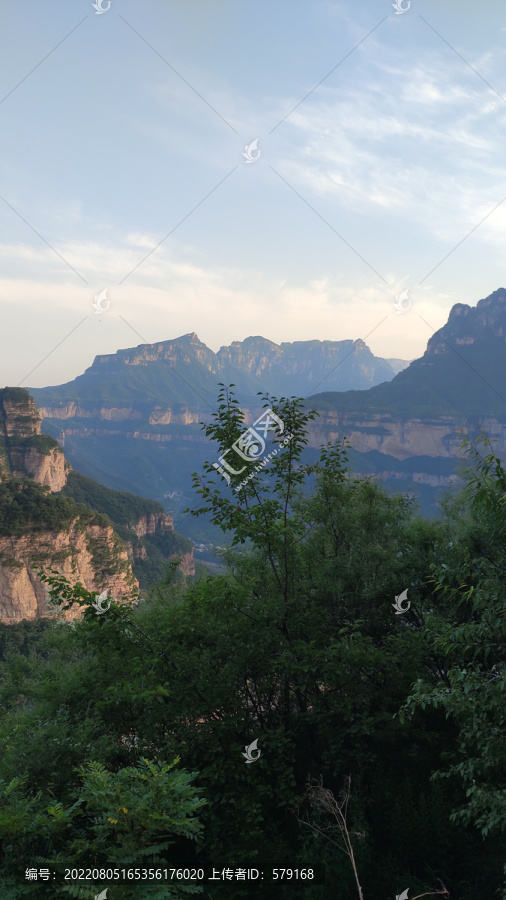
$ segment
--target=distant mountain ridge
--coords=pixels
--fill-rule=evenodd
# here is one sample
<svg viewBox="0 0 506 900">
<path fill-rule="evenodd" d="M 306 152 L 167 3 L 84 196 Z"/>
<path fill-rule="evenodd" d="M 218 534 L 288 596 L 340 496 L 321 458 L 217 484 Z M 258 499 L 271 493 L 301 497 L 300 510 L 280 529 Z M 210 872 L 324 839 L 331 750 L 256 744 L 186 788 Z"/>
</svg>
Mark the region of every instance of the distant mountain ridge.
<svg viewBox="0 0 506 900">
<path fill-rule="evenodd" d="M 182 522 L 182 510 L 193 502 L 191 472 L 200 468 L 210 447 L 199 424 L 209 420 L 216 407 L 220 383 L 233 383 L 248 425 L 254 420 L 261 405 L 257 395 L 261 390 L 277 395 L 307 395 L 324 383 L 336 387 L 366 387 L 394 377 L 396 369 L 374 355 L 363 341 L 302 341 L 278 345 L 262 337 L 250 337 L 223 347 L 215 354 L 193 332 L 176 339 L 119 350 L 113 354 L 97 356 L 90 367 L 73 381 L 63 385 L 30 390 L 44 418 L 44 430 L 59 442 L 69 460 L 79 472 L 116 490 L 136 493 L 160 501 L 174 517 L 177 530 Z M 185 516 L 186 533 L 196 540 L 203 540 L 202 520 L 189 522 Z"/>
<path fill-rule="evenodd" d="M 219 382 L 236 384 L 234 391 L 243 411 L 245 427 L 252 423 L 261 409 L 257 392 L 306 397 L 306 406 L 317 409 L 319 416 L 309 427 L 307 453 L 315 452 L 321 444 L 347 438 L 351 446 L 350 459 L 355 471 L 380 477 L 393 489 L 417 492 L 433 515 L 436 491 L 457 481 L 455 469 L 463 434 L 474 437 L 482 430 L 498 440 L 497 453 L 506 455 L 506 290 L 502 287 L 473 307 L 459 303 L 452 308 L 446 325 L 430 337 L 424 355 L 393 375 L 403 362 L 378 360 L 362 341 L 310 341 L 276 344 L 261 337 L 250 337 L 213 353 L 194 334 L 97 357 L 85 373 L 66 385 L 31 390 L 44 416 L 44 430 L 59 440 L 72 464 L 81 472 L 117 490 L 132 492 L 158 500 L 173 517 L 177 530 L 199 541 L 209 539 L 202 529 L 203 519 L 193 520 L 183 510 L 196 504 L 191 484 L 191 471 L 200 471 L 205 459 L 212 460 L 218 448 L 206 439 L 201 427 L 216 407 Z M 352 390 L 328 390 L 335 385 L 345 386 L 353 376 Z"/>
<path fill-rule="evenodd" d="M 402 361 L 395 360 L 395 367 L 374 355 L 362 340 L 326 341 L 300 341 L 278 345 L 262 337 L 249 337 L 213 352 L 193 332 L 176 339 L 119 350 L 114 354 L 96 356 L 92 365 L 73 381 L 63 385 L 30 390 L 39 407 L 63 408 L 79 399 L 80 409 L 117 408 L 118 404 L 134 405 L 144 417 L 148 406 L 167 408 L 169 397 L 171 407 L 186 406 L 194 410 L 215 405 L 219 382 L 233 383 L 246 406 L 256 401 L 257 392 L 262 390 L 279 395 L 284 394 L 306 396 L 325 382 L 325 386 L 333 390 L 364 389 L 393 378 Z M 76 416 L 77 409 L 70 406 L 66 417 Z"/>
</svg>

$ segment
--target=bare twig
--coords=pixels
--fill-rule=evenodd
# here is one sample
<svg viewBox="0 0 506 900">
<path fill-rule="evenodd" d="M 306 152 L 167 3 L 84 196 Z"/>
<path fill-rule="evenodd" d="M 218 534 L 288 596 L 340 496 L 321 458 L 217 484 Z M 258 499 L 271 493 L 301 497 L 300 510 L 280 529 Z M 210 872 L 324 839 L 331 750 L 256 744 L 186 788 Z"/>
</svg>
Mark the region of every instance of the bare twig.
<svg viewBox="0 0 506 900">
<path fill-rule="evenodd" d="M 298 807 L 294 812 L 299 822 L 310 827 L 314 832 L 326 838 L 349 857 L 353 870 L 357 887 L 359 900 L 364 900 L 363 892 L 360 884 L 350 835 L 363 838 L 364 834 L 360 832 L 349 832 L 347 821 L 348 804 L 351 796 L 351 774 L 345 780 L 344 787 L 337 801 L 330 789 L 323 788 L 322 775 L 319 781 L 315 780 L 308 786 L 302 801 L 307 800 L 312 808 L 331 815 L 335 819 L 344 841 L 344 847 L 308 819 L 301 819 L 298 814 Z M 449 892 L 439 878 L 440 890 L 428 892 L 416 896 L 411 900 L 418 900 L 426 896 L 450 896 Z"/>
<path fill-rule="evenodd" d="M 344 848 L 327 834 L 308 820 L 300 819 L 296 811 L 295 814 L 298 820 L 326 838 L 349 857 L 353 870 L 358 891 L 359 900 L 365 900 L 360 884 L 352 845 L 346 819 L 348 804 L 351 794 L 351 775 L 345 779 L 345 785 L 338 802 L 330 790 L 323 788 L 322 777 L 307 788 L 305 796 L 313 808 L 319 809 L 333 817 L 336 821 L 344 841 Z M 352 832 L 353 836 L 364 837 L 362 833 Z"/>
<path fill-rule="evenodd" d="M 434 892 L 430 892 L 419 895 L 411 900 L 420 900 L 421 897 L 438 895 L 441 896 L 445 896 L 449 897 L 450 896 L 449 892 L 446 888 L 442 881 L 439 878 L 438 880 L 441 886 L 441 889 Z"/>
</svg>

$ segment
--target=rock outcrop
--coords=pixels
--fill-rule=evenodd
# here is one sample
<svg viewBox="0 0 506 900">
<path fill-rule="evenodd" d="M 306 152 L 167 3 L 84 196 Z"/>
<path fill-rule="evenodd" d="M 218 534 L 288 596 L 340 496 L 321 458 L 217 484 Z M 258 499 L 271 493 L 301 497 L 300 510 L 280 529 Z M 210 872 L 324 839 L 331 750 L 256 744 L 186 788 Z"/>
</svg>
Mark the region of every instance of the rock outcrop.
<svg viewBox="0 0 506 900">
<path fill-rule="evenodd" d="M 179 567 L 182 573 L 187 577 L 194 576 L 195 574 L 195 565 L 193 551 L 189 553 L 185 553 L 180 556 L 181 561 Z"/>
<path fill-rule="evenodd" d="M 166 530 L 173 531 L 173 517 L 165 513 L 158 513 L 156 514 L 150 513 L 142 516 L 135 524 L 125 526 L 128 530 L 132 530 L 139 538 Z"/>
<path fill-rule="evenodd" d="M 55 569 L 73 584 L 80 582 L 88 591 L 108 591 L 109 595 L 119 601 L 137 592 L 139 584 L 132 571 L 127 549 L 106 518 L 59 495 L 65 486 L 71 467 L 66 461 L 62 450 L 54 439 L 41 433 L 41 417 L 27 390 L 16 388 L 0 389 L 0 622 L 11 624 L 27 619 L 54 614 L 57 607 L 47 605 L 45 585 L 37 575 L 37 571 Z M 74 607 L 62 614 L 68 621 L 81 615 L 80 607 Z"/>
<path fill-rule="evenodd" d="M 137 539 L 130 541 L 125 538 L 125 544 L 129 558 L 133 561 L 146 560 L 148 556 L 145 542 L 141 543 L 142 538 L 153 536 L 170 536 L 174 534 L 173 517 L 165 513 L 149 513 L 142 516 L 136 523 L 125 526 L 126 530 L 134 533 Z M 186 577 L 196 575 L 193 548 L 186 552 L 180 550 L 170 555 L 169 559 L 180 557 L 179 569 Z M 188 541 L 184 543 L 191 544 Z"/>
<path fill-rule="evenodd" d="M 42 417 L 26 390 L 18 388 L 7 388 L 0 391 L 0 481 L 10 478 L 28 477 L 36 483 L 47 485 L 52 492 L 60 492 L 66 483 L 67 469 L 63 452 L 55 440 L 45 435 L 41 435 L 41 427 Z"/>
<path fill-rule="evenodd" d="M 334 442 L 346 437 L 351 447 L 361 453 L 375 450 L 401 460 L 416 456 L 456 458 L 464 436 L 469 435 L 474 436 L 482 431 L 497 442 L 495 448 L 501 456 L 506 454 L 506 423 L 487 417 L 463 420 L 459 417 L 442 416 L 438 419 L 425 421 L 415 418 L 404 421 L 395 420 L 392 416 L 379 414 L 371 417 L 362 417 L 356 414 L 320 410 L 318 418 L 311 424 L 308 432 L 309 446 L 316 447 L 329 440 Z"/>
<path fill-rule="evenodd" d="M 48 603 L 44 583 L 36 575 L 39 566 L 45 570 L 55 569 L 73 584 L 80 582 L 87 590 L 101 592 L 107 588 L 109 596 L 119 601 L 128 597 L 137 590 L 138 583 L 132 573 L 126 550 L 110 526 L 87 524 L 86 529 L 82 528 L 82 520 L 76 519 L 66 530 L 55 532 L 45 531 L 10 537 L 0 536 L 0 623 L 14 624 L 24 619 L 30 620 L 42 616 L 58 615 L 58 608 Z M 81 616 L 81 609 L 76 606 L 62 614 L 68 622 Z"/>
</svg>

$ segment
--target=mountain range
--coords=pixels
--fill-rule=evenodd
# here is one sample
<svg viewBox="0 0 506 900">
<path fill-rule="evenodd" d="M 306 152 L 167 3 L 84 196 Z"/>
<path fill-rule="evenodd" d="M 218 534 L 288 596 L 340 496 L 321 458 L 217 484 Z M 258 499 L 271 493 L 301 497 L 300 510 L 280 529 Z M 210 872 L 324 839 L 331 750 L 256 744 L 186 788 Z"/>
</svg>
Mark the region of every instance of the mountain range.
<svg viewBox="0 0 506 900">
<path fill-rule="evenodd" d="M 278 395 L 286 393 L 306 396 L 323 384 L 329 390 L 365 389 L 390 379 L 410 362 L 396 359 L 388 360 L 376 357 L 362 340 L 324 341 L 302 341 L 278 345 L 262 337 L 250 337 L 223 347 L 216 354 L 192 333 L 172 340 L 120 350 L 113 354 L 96 356 L 90 367 L 72 382 L 49 388 L 31 389 L 31 394 L 41 407 L 61 408 L 63 418 L 68 404 L 78 404 L 70 415 L 75 416 L 78 408 L 86 411 L 87 417 L 94 410 L 104 407 L 113 408 L 113 402 L 124 408 L 132 405 L 139 409 L 164 410 L 182 404 L 194 409 L 206 406 L 214 410 L 219 382 L 234 383 L 244 403 L 255 403 L 258 390 L 263 390 Z"/>
<path fill-rule="evenodd" d="M 195 539 L 205 539 L 211 533 L 204 520 L 191 520 L 181 512 L 195 501 L 191 485 L 191 472 L 200 469 L 210 450 L 199 423 L 209 421 L 215 409 L 220 382 L 232 384 L 248 421 L 252 421 L 259 403 L 258 392 L 306 396 L 319 386 L 366 388 L 391 378 L 409 362 L 400 359 L 385 360 L 374 356 L 363 341 L 303 341 L 278 345 L 262 337 L 251 337 L 224 347 L 214 354 L 193 332 L 173 340 L 121 350 L 114 354 L 97 356 L 90 367 L 73 381 L 59 386 L 30 390 L 41 412 L 44 431 L 58 440 L 75 469 L 116 490 L 131 491 L 162 502 L 173 515 L 176 527 Z"/>
<path fill-rule="evenodd" d="M 73 381 L 63 385 L 30 390 L 43 416 L 43 431 L 57 439 L 76 470 L 116 490 L 130 491 L 162 502 L 179 532 L 205 542 L 210 533 L 203 519 L 196 520 L 183 513 L 184 507 L 196 505 L 190 476 L 217 452 L 204 435 L 200 424 L 208 422 L 216 406 L 219 382 L 231 384 L 243 410 L 245 425 L 253 423 L 261 408 L 258 392 L 305 397 L 307 405 L 317 410 L 318 418 L 309 426 L 309 456 L 324 442 L 348 437 L 352 470 L 382 478 L 390 488 L 417 494 L 424 513 L 437 515 L 436 500 L 442 489 L 458 481 L 456 464 L 463 433 L 473 437 L 483 430 L 496 440 L 499 455 L 506 451 L 506 292 L 502 287 L 473 307 L 459 303 L 452 308 L 447 323 L 432 336 L 422 357 L 409 363 L 375 358 L 363 341 L 304 341 L 277 345 L 262 337 L 250 337 L 213 353 L 194 334 L 96 357 L 91 367 Z"/>
</svg>

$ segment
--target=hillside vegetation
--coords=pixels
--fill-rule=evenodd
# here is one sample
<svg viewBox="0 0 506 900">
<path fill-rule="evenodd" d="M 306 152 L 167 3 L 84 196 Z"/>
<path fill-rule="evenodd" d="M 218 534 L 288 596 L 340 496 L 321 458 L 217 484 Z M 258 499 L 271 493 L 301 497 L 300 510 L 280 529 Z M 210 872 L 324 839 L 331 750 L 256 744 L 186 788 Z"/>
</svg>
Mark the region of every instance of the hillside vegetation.
<svg viewBox="0 0 506 900">
<path fill-rule="evenodd" d="M 55 532 L 66 530 L 70 523 L 79 517 L 83 523 L 90 523 L 104 526 L 111 524 L 107 517 L 82 504 L 77 503 L 70 497 L 50 493 L 48 486 L 37 484 L 27 478 L 0 483 L 0 536 L 18 536 L 32 532 L 50 531 Z"/>
<path fill-rule="evenodd" d="M 107 517 L 116 532 L 123 541 L 132 545 L 133 551 L 132 568 L 141 588 L 146 588 L 161 578 L 168 565 L 170 558 L 177 555 L 191 554 L 193 547 L 192 541 L 176 532 L 172 528 L 163 528 L 154 533 L 138 537 L 132 529 L 142 518 L 150 515 L 167 517 L 161 504 L 156 501 L 140 497 L 130 493 L 112 490 L 75 471 L 71 471 L 68 476 L 67 483 L 61 493 L 66 496 Z"/>
</svg>

